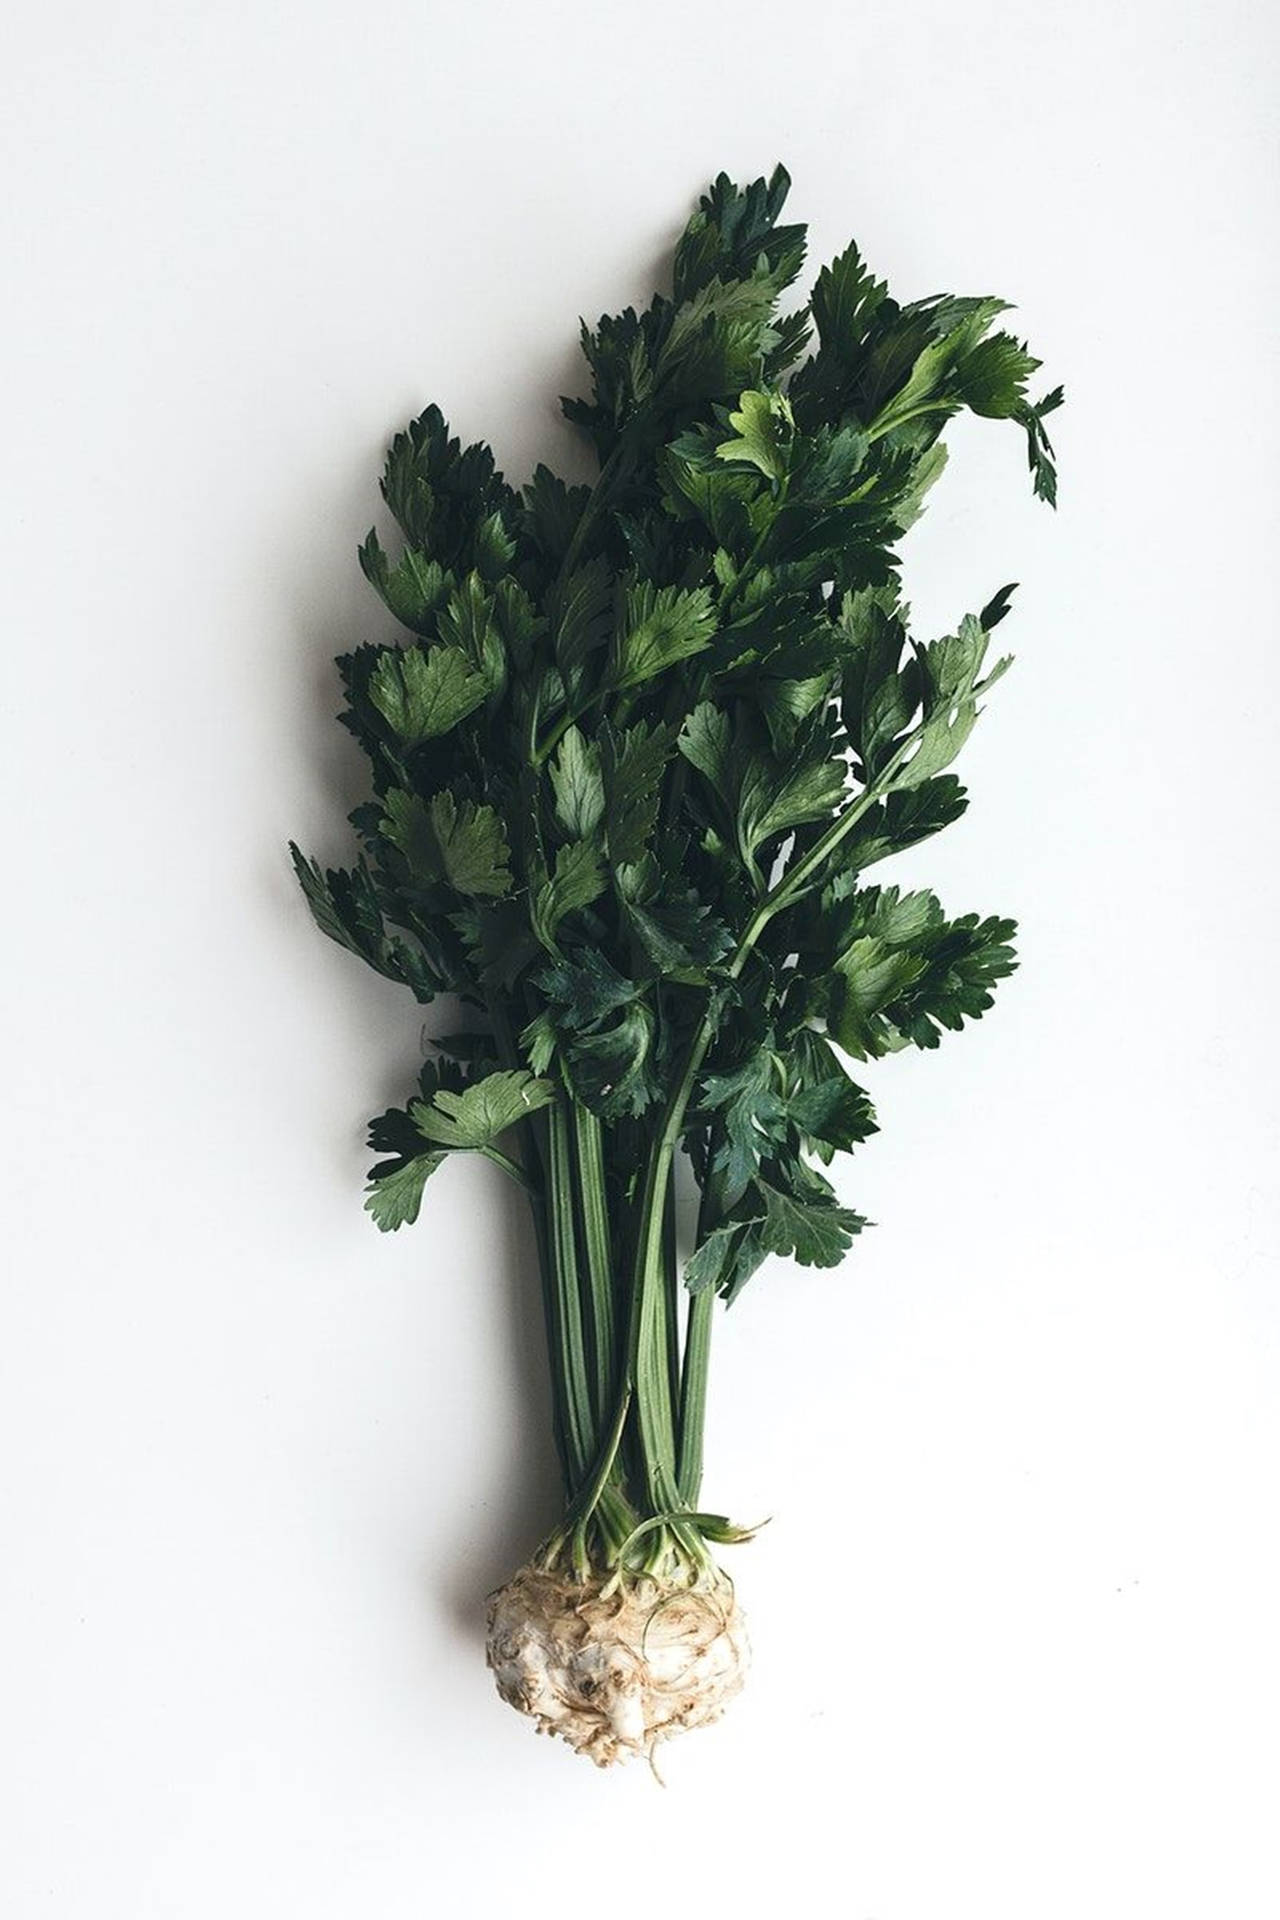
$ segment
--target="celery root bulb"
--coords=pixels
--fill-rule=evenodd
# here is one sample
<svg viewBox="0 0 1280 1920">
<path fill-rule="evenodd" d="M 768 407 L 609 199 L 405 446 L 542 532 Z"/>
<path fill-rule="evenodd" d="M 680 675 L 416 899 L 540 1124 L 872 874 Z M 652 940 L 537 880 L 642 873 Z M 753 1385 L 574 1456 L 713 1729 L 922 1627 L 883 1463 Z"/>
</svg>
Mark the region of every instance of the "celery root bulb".
<svg viewBox="0 0 1280 1920">
<path fill-rule="evenodd" d="M 598 1576 L 579 1581 L 530 1565 L 492 1596 L 488 1611 L 487 1658 L 502 1699 L 533 1719 L 539 1731 L 556 1734 L 603 1768 L 636 1754 L 650 1756 L 656 1744 L 677 1732 L 716 1720 L 743 1683 L 750 1654 L 744 1619 L 727 1577 L 704 1575 L 695 1585 L 667 1586 L 651 1577 L 615 1585 L 609 1594 Z"/>
</svg>

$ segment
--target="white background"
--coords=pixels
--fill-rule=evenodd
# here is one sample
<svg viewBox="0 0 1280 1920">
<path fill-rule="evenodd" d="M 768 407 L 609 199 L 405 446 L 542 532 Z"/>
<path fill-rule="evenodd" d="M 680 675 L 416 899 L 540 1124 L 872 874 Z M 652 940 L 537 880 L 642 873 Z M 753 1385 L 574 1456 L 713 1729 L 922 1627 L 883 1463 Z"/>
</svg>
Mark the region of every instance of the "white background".
<svg viewBox="0 0 1280 1920">
<path fill-rule="evenodd" d="M 1280 1778 L 1277 1342 L 1276 340 L 1275 23 L 1255 4 L 697 4 L 50 4 L 11 23 L 4 87 L 5 746 L 3 1608 L 6 1920 L 194 1920 L 711 1911 L 901 1920 L 1276 1920 Z M 312 931 L 283 855 L 287 836 L 339 859 L 361 770 L 334 718 L 333 652 L 387 628 L 356 567 L 386 437 L 431 398 L 521 480 L 539 457 L 582 471 L 555 397 L 577 389 L 576 320 L 648 295 L 697 192 L 721 166 L 742 179 L 783 157 L 819 264 L 854 234 L 897 293 L 1001 292 L 1070 401 L 1055 427 L 1064 480 L 1058 516 L 1033 503 L 1013 432 L 969 424 L 907 561 L 920 630 L 941 631 L 1015 577 L 1015 667 L 965 757 L 971 813 L 909 864 L 953 909 L 1017 912 L 1024 965 L 980 1028 L 871 1070 L 884 1130 L 842 1173 L 842 1193 L 879 1223 L 836 1274 L 771 1266 L 717 1331 L 707 1499 L 772 1527 L 732 1561 L 758 1646 L 752 1685 L 721 1726 L 666 1750 L 664 1793 L 642 1768 L 602 1776 L 500 1707 L 481 1662 L 482 1597 L 533 1544 L 555 1507 L 534 1274 L 521 1203 L 483 1163 L 447 1167 L 415 1231 L 381 1239 L 360 1211 L 366 1116 L 406 1092 L 418 1057 L 419 1011 Z"/>
</svg>

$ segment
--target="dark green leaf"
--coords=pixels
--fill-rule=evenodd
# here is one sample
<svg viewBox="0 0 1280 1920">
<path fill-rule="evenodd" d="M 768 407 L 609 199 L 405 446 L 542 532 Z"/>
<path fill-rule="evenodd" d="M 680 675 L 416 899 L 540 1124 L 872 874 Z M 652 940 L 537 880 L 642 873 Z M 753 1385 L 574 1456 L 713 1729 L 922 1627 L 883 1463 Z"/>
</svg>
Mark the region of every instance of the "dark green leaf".
<svg viewBox="0 0 1280 1920">
<path fill-rule="evenodd" d="M 447 790 L 425 802 L 416 794 L 394 790 L 385 796 L 386 813 L 383 830 L 387 839 L 404 854 L 415 876 L 427 882 L 444 881 L 462 895 L 501 896 L 510 890 L 509 852 L 498 813 L 493 808 L 465 799 L 459 802 Z"/>
<path fill-rule="evenodd" d="M 549 562 L 557 569 L 563 561 L 589 498 L 590 489 L 584 486 L 569 486 L 543 464 L 539 464 L 523 491 L 527 521 L 533 538 Z"/>
<path fill-rule="evenodd" d="M 439 646 L 428 651 L 416 647 L 384 653 L 369 682 L 369 698 L 389 724 L 401 745 L 411 747 L 448 732 L 485 700 L 486 681 L 473 668 L 466 653 L 458 646 Z"/>
<path fill-rule="evenodd" d="M 850 866 L 859 871 L 932 835 L 957 819 L 965 810 L 969 801 L 965 789 L 953 775 L 943 774 L 890 792 L 883 801 L 873 804 L 846 843 L 845 856 Z"/>
<path fill-rule="evenodd" d="M 565 917 L 595 900 L 607 884 L 605 868 L 599 851 L 587 841 L 576 841 L 561 847 L 557 852 L 553 875 L 537 890 L 532 909 L 532 923 L 539 938 L 547 947 L 554 947 L 558 927 Z"/>
<path fill-rule="evenodd" d="M 847 769 L 845 761 L 824 750 L 820 737 L 815 751 L 798 753 L 784 763 L 762 753 L 752 756 L 743 768 L 738 798 L 739 833 L 744 850 L 749 856 L 767 841 L 807 822 L 829 818 L 840 802 L 846 787 Z"/>
<path fill-rule="evenodd" d="M 854 1237 L 867 1223 L 863 1217 L 838 1205 L 827 1184 L 818 1174 L 797 1164 L 791 1171 L 791 1187 L 758 1180 L 753 1189 L 764 1200 L 765 1216 L 760 1231 L 765 1252 L 795 1258 L 800 1264 L 826 1267 L 840 1264 Z"/>
<path fill-rule="evenodd" d="M 507 660 L 501 632 L 495 615 L 495 600 L 487 590 L 480 574 L 474 570 L 450 596 L 438 620 L 438 631 L 442 640 L 459 649 L 483 678 L 487 692 L 492 698 L 500 695 L 507 682 Z"/>
<path fill-rule="evenodd" d="M 844 1050 L 858 1058 L 877 1057 L 911 1043 L 928 1048 L 937 1046 L 940 1028 L 957 1029 L 989 1008 L 995 982 L 1014 970 L 1013 922 L 970 915 L 949 923 L 931 892 L 901 893 L 897 888 L 870 888 L 830 900 L 825 909 L 832 941 L 838 949 L 825 989 L 826 1011 L 832 1033 Z"/>
<path fill-rule="evenodd" d="M 462 450 L 437 407 L 431 406 L 394 439 L 388 453 L 382 485 L 383 496 L 411 547 L 451 570 L 462 571 L 477 565 L 477 532 L 494 512 L 509 504 L 513 497 L 495 468 L 491 450 L 481 442 Z"/>
<path fill-rule="evenodd" d="M 607 841 L 610 859 L 616 865 L 638 861 L 646 851 L 656 826 L 663 774 L 675 744 L 674 728 L 640 723 L 617 734 L 609 725 L 602 729 L 600 739 Z"/>
<path fill-rule="evenodd" d="M 602 555 L 573 571 L 551 599 L 552 634 L 556 660 L 566 675 L 583 666 L 591 654 L 606 644 L 611 624 L 613 599 L 612 575 Z"/>
<path fill-rule="evenodd" d="M 534 981 L 540 993 L 552 1007 L 558 1022 L 571 1029 L 581 1029 L 614 1013 L 638 997 L 642 990 L 639 985 L 619 972 L 596 947 L 584 947 L 575 951 L 571 959 L 561 958 L 542 967 Z"/>
<path fill-rule="evenodd" d="M 608 1025 L 592 1031 L 574 1034 L 565 1041 L 564 1059 L 574 1095 L 605 1120 L 615 1121 L 625 1116 L 639 1116 L 654 1100 L 658 1091 L 650 1069 L 654 1033 L 652 1012 L 644 1002 L 632 1001 Z"/>
<path fill-rule="evenodd" d="M 620 689 L 638 685 L 677 662 L 705 650 L 715 631 L 715 611 L 708 588 L 686 591 L 640 582 L 626 591 L 623 617 L 616 643 L 616 684 Z"/>
<path fill-rule="evenodd" d="M 293 843 L 289 845 L 294 868 L 318 927 L 331 939 L 359 957 L 385 977 L 409 986 L 420 1002 L 427 1003 L 448 984 L 421 953 L 387 932 L 383 914 L 369 870 L 362 861 L 354 870 L 321 870 L 318 863 L 307 859 Z"/>
<path fill-rule="evenodd" d="M 380 544 L 375 530 L 371 530 L 357 552 L 362 569 L 389 609 L 402 623 L 421 634 L 434 631 L 436 617 L 454 585 L 453 577 L 437 562 L 409 546 L 394 569 Z"/>
</svg>

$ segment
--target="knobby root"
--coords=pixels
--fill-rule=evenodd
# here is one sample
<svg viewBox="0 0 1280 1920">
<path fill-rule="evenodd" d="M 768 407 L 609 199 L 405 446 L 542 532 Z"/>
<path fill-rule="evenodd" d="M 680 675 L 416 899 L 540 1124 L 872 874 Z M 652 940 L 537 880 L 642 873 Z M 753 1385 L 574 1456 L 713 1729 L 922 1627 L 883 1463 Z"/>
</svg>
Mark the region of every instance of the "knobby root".
<svg viewBox="0 0 1280 1920">
<path fill-rule="evenodd" d="M 486 1655 L 502 1699 L 533 1719 L 539 1731 L 558 1735 L 603 1768 L 640 1754 L 652 1760 L 655 1745 L 677 1732 L 715 1721 L 743 1684 L 750 1655 L 745 1623 L 728 1578 L 713 1571 L 690 1585 L 669 1586 L 650 1576 L 619 1582 L 593 1576 L 580 1581 L 530 1565 L 490 1597 Z"/>
</svg>

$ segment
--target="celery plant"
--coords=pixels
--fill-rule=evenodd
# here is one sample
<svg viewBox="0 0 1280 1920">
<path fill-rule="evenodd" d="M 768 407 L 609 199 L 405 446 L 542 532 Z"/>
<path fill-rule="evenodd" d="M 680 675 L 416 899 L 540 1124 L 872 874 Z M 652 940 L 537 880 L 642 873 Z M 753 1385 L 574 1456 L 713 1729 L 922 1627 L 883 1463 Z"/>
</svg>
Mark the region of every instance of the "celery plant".
<svg viewBox="0 0 1280 1920">
<path fill-rule="evenodd" d="M 871 868 L 957 819 L 967 796 L 949 768 L 1007 660 L 988 661 L 989 634 L 1009 607 L 1007 588 L 945 638 L 917 642 L 899 593 L 897 545 L 944 466 L 944 426 L 961 409 L 1019 424 L 1037 493 L 1052 503 L 1056 479 L 1044 422 L 1062 392 L 1031 402 L 1027 383 L 1039 363 L 997 321 L 1001 300 L 942 296 L 900 305 L 851 246 L 819 273 L 807 305 L 780 307 L 805 258 L 804 227 L 778 223 L 789 182 L 783 168 L 744 189 L 717 178 L 676 245 L 671 293 L 582 329 L 591 396 L 562 402 L 599 462 L 594 485 L 570 485 L 541 464 L 521 489 L 506 484 L 485 444 L 462 447 L 432 406 L 391 443 L 381 491 L 404 544 L 389 554 L 372 530 L 358 554 L 366 576 L 411 637 L 402 645 L 361 645 L 340 660 L 346 724 L 371 762 L 372 796 L 350 816 L 361 847 L 354 867 L 330 872 L 292 851 L 319 927 L 424 1003 L 452 995 L 469 1011 L 462 1031 L 438 1033 L 412 1098 L 372 1121 L 368 1209 L 384 1231 L 416 1220 L 427 1180 L 453 1152 L 485 1155 L 527 1191 L 539 1252 L 565 1513 L 533 1564 L 569 1590 L 568 1610 L 643 1582 L 658 1597 L 715 1584 L 710 1548 L 736 1531 L 701 1505 L 704 1415 L 713 1320 L 771 1253 L 834 1266 L 866 1222 L 838 1200 L 820 1168 L 875 1130 L 871 1100 L 845 1066 L 938 1039 L 989 1008 L 993 985 L 1014 966 L 1010 920 L 946 915 L 933 896 L 867 880 Z M 700 1191 L 695 1242 L 681 1266 L 672 1185 L 684 1168 Z M 595 1733 L 575 1743 L 614 1758 Z"/>
</svg>

